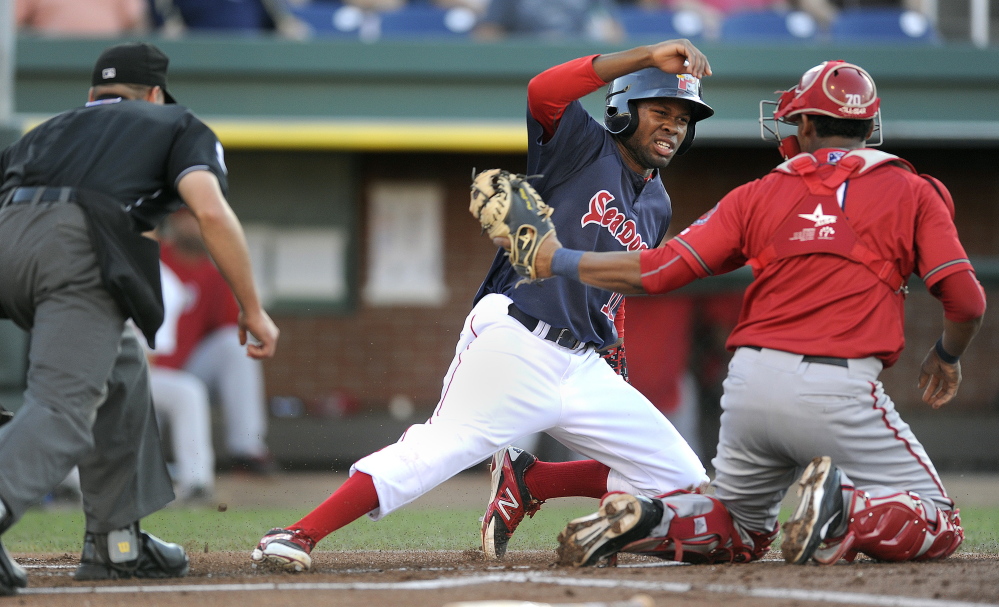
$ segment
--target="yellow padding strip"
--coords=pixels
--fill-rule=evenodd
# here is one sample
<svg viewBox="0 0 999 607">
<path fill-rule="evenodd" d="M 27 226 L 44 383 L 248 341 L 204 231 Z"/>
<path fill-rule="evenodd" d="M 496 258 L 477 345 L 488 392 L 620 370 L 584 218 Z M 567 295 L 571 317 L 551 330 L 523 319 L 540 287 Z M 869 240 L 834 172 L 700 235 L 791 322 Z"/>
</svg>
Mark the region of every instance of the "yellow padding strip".
<svg viewBox="0 0 999 607">
<path fill-rule="evenodd" d="M 207 120 L 205 120 L 215 132 L 225 147 L 231 149 L 283 149 L 316 150 L 503 152 L 521 153 L 527 151 L 526 126 L 522 123 L 484 122 L 448 123 L 438 122 L 386 121 L 382 120 L 321 122 Z"/>
</svg>

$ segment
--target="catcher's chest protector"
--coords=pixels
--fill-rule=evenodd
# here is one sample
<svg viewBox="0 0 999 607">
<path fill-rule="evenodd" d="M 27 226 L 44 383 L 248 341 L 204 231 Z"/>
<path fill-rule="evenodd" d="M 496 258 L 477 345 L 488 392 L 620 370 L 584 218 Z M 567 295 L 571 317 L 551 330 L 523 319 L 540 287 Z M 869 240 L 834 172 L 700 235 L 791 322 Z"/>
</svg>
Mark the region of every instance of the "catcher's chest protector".
<svg viewBox="0 0 999 607">
<path fill-rule="evenodd" d="M 836 255 L 862 265 L 871 271 L 895 293 L 907 294 L 905 278 L 892 261 L 882 259 L 863 243 L 851 225 L 841 206 L 838 190 L 850 178 L 868 171 L 876 166 L 897 160 L 894 156 L 877 152 L 873 157 L 852 152 L 841 159 L 831 174 L 824 178 L 818 176 L 818 161 L 811 154 L 802 154 L 778 167 L 777 171 L 800 176 L 808 184 L 809 192 L 795 207 L 774 233 L 769 244 L 747 263 L 753 268 L 754 276 L 759 276 L 771 262 L 794 256 L 820 253 Z"/>
</svg>

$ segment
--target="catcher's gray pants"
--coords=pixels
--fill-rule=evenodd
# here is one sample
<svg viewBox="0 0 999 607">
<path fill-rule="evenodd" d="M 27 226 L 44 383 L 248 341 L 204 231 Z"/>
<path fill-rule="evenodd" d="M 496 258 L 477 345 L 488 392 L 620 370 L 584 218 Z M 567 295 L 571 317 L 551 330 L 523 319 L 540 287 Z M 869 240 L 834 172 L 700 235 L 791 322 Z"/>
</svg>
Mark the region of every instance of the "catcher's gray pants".
<svg viewBox="0 0 999 607">
<path fill-rule="evenodd" d="M 125 317 L 104 288 L 82 210 L 74 203 L 43 203 L 34 205 L 12 205 L 0 209 L 0 306 L 17 325 L 30 332 L 30 354 L 24 403 L 11 422 L 0 428 L 0 496 L 16 522 L 30 505 L 36 504 L 79 464 L 87 532 L 104 533 L 121 528 L 165 506 L 173 498 L 151 402 L 145 355 L 133 332 L 125 327 Z"/>
<path fill-rule="evenodd" d="M 850 359 L 848 368 L 820 363 L 804 363 L 801 355 L 768 349 L 739 348 L 730 363 L 721 404 L 723 410 L 717 455 L 714 459 L 716 497 L 726 505 L 734 520 L 747 530 L 767 533 L 774 529 L 781 503 L 788 487 L 796 482 L 804 467 L 816 456 L 828 455 L 845 476 L 843 481 L 878 497 L 905 491 L 917 492 L 927 506 L 948 510 L 954 508 L 933 465 L 877 379 L 883 364 L 876 358 Z"/>
</svg>

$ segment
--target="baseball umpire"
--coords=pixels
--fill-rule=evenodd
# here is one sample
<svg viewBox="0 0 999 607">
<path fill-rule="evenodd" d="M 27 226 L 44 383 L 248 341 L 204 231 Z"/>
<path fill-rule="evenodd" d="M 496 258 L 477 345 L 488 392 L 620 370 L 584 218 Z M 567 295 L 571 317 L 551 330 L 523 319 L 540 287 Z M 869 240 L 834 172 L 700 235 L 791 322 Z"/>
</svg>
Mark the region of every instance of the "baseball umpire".
<svg viewBox="0 0 999 607">
<path fill-rule="evenodd" d="M 764 177 L 737 188 L 663 248 L 635 253 L 599 254 L 559 249 L 555 238 L 544 238 L 538 256 L 537 276 L 560 275 L 623 293 L 666 293 L 696 279 L 750 265 L 756 278 L 746 291 L 741 317 L 726 344 L 734 353 L 724 387 L 714 497 L 676 493 L 653 499 L 620 494 L 606 495 L 597 514 L 572 521 L 560 536 L 560 561 L 574 565 L 590 565 L 611 559 L 620 550 L 688 561 L 753 560 L 765 553 L 776 530 L 780 502 L 798 475 L 802 502 L 784 526 L 783 555 L 788 563 L 830 563 L 862 553 L 884 561 L 944 559 L 964 540 L 958 512 L 922 446 L 898 414 L 877 378 L 882 369 L 896 362 L 903 347 L 903 305 L 909 275 L 915 271 L 944 308 L 943 334 L 923 359 L 918 381 L 924 402 L 937 409 L 955 397 L 962 377 L 959 359 L 977 332 L 986 307 L 984 295 L 957 235 L 951 194 L 936 178 L 918 174 L 906 160 L 864 146 L 880 126 L 879 100 L 873 79 L 860 66 L 831 60 L 807 71 L 796 87 L 783 93 L 775 104 L 773 134 L 779 139 L 778 120 L 795 125 L 797 134 L 780 142 L 786 161 Z"/>
<path fill-rule="evenodd" d="M 174 496 L 162 453 L 150 396 L 145 356 L 126 320 L 130 316 L 151 342 L 162 317 L 157 244 L 140 234 L 185 202 L 198 218 L 209 247 L 242 306 L 241 329 L 258 340 L 248 346 L 248 356 L 273 356 L 279 332 L 258 301 L 242 229 L 225 198 L 226 174 L 221 145 L 211 131 L 187 109 L 176 104 L 166 88 L 167 56 L 150 44 L 122 44 L 105 49 L 94 66 L 88 104 L 49 119 L 0 154 L 0 311 L 30 333 L 29 367 L 23 407 L 0 430 L 0 530 L 5 531 L 78 465 L 86 524 L 81 562 L 75 573 L 76 580 L 185 576 L 189 562 L 182 547 L 162 541 L 142 531 L 139 520 L 165 506 Z M 0 548 L 0 594 L 12 594 L 28 583 L 24 570 Z"/>
<path fill-rule="evenodd" d="M 457 473 L 493 456 L 491 498 L 482 526 L 482 544 L 487 558 L 502 558 L 514 528 L 546 499 L 568 496 L 600 497 L 610 489 L 652 495 L 675 489 L 697 489 L 708 480 L 702 465 L 684 440 L 650 402 L 612 370 L 597 351 L 615 345 L 619 336 L 613 325 L 621 296 L 560 279 L 519 286 L 521 278 L 499 254 L 489 271 L 463 327 L 436 409 L 427 423 L 411 426 L 399 441 L 354 463 L 351 479 L 297 524 L 269 531 L 254 550 L 251 558 L 299 571 L 311 567 L 310 551 L 318 540 L 366 513 L 378 519 L 410 502 Z M 581 57 L 536 75 L 528 86 L 529 174 L 540 175 L 535 185 L 554 210 L 552 220 L 580 249 L 613 251 L 636 250 L 658 245 L 665 235 L 672 213 L 659 172 L 692 143 L 695 123 L 713 113 L 699 95 L 700 78 L 711 73 L 707 58 L 687 40 L 674 40 L 604 55 Z M 535 432 L 545 432 L 593 461 L 549 463 L 507 445 Z M 609 83 L 606 124 L 594 120 L 577 100 Z"/>
</svg>

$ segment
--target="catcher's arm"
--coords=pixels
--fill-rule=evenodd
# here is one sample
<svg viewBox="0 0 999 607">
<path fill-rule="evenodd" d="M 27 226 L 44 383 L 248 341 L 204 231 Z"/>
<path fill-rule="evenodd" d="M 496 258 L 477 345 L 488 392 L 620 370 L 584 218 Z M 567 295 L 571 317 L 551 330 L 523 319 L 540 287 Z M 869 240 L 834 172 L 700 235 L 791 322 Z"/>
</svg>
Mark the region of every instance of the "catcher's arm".
<svg viewBox="0 0 999 607">
<path fill-rule="evenodd" d="M 921 366 L 917 388 L 924 390 L 922 400 L 934 408 L 938 408 L 950 402 L 956 395 L 962 379 L 961 367 L 959 357 L 969 345 L 981 324 L 982 319 L 981 317 L 969 321 L 957 322 L 944 318 L 944 335 L 927 353 Z"/>
</svg>

